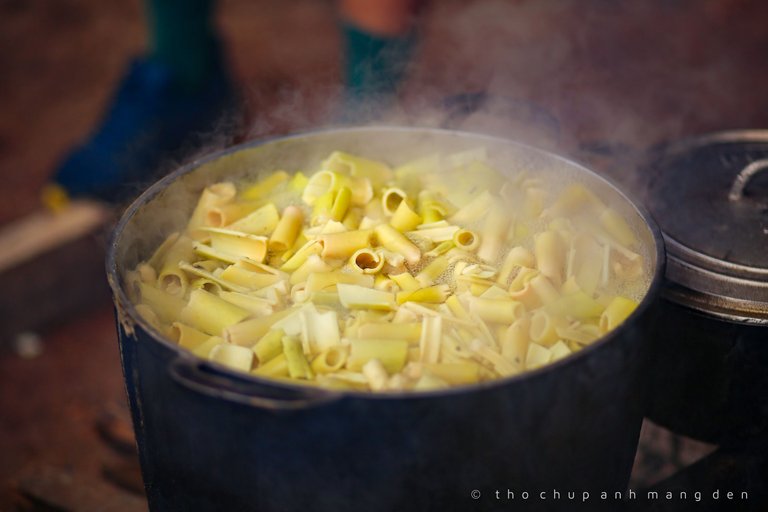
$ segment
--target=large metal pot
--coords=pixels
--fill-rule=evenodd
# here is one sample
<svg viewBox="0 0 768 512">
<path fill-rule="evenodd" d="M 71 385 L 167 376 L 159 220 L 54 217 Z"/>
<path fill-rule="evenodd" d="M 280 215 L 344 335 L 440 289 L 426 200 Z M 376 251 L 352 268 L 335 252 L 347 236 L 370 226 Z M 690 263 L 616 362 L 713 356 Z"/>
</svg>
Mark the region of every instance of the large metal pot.
<svg viewBox="0 0 768 512">
<path fill-rule="evenodd" d="M 658 295 L 664 262 L 661 234 L 646 213 L 610 184 L 583 167 L 556 156 L 496 138 L 451 131 L 385 127 L 323 131 L 240 145 L 190 164 L 152 186 L 126 212 L 115 231 L 108 260 L 108 271 L 116 305 L 121 355 L 149 503 L 152 510 L 188 510 L 329 511 L 480 510 L 523 505 L 521 492 L 531 493 L 527 505 L 552 503 L 533 498 L 534 492 L 624 490 L 628 482 L 647 393 L 641 379 L 648 346 L 644 328 L 652 322 L 649 306 Z M 199 360 L 158 335 L 136 313 L 123 288 L 120 276 L 147 256 L 166 234 L 183 226 L 202 187 L 225 177 L 234 178 L 275 169 L 310 169 L 332 150 L 356 152 L 395 163 L 443 149 L 458 150 L 484 146 L 505 173 L 526 169 L 532 174 L 578 178 L 632 220 L 650 255 L 653 277 L 646 298 L 622 326 L 572 357 L 521 376 L 445 391 L 375 394 L 328 391 L 266 381 Z M 561 501 L 563 508 L 572 509 L 573 502 Z M 510 490 L 518 501 L 506 501 Z"/>
<path fill-rule="evenodd" d="M 659 316 L 656 350 L 652 373 L 653 396 L 648 416 L 677 432 L 718 444 L 741 443 L 768 433 L 768 179 L 768 130 L 753 130 L 716 133 L 667 145 L 651 153 L 642 167 L 646 202 L 661 226 L 668 251 L 665 283 L 658 306 Z"/>
</svg>

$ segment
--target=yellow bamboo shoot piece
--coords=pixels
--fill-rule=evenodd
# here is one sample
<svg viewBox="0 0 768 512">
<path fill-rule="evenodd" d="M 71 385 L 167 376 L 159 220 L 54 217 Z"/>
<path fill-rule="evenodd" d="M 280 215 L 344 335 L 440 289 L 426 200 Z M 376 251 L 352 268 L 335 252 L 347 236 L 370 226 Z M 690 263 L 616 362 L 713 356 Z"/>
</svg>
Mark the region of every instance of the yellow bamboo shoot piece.
<svg viewBox="0 0 768 512">
<path fill-rule="evenodd" d="M 265 333 L 251 348 L 256 357 L 257 364 L 262 365 L 281 354 L 283 353 L 282 339 L 285 334 L 283 330 L 279 329 L 271 329 Z"/>
<path fill-rule="evenodd" d="M 509 299 L 487 299 L 479 297 L 472 297 L 469 302 L 469 307 L 470 313 L 475 314 L 483 320 L 490 322 L 497 323 L 510 324 L 521 317 L 525 312 L 525 308 L 522 303 Z"/>
<path fill-rule="evenodd" d="M 210 283 L 215 284 L 215 286 L 202 286 L 206 291 L 217 290 L 217 295 L 220 290 L 225 289 L 230 291 L 247 292 L 249 289 L 234 282 L 224 280 L 215 274 L 214 274 L 196 266 L 185 263 L 181 263 L 179 267 L 188 274 L 199 277 Z M 199 289 L 201 286 L 197 286 Z"/>
<path fill-rule="evenodd" d="M 509 215 L 500 204 L 493 202 L 483 223 L 480 246 L 477 250 L 478 257 L 487 262 L 494 262 L 500 258 L 502 247 L 507 243 L 507 234 L 511 219 Z"/>
<path fill-rule="evenodd" d="M 541 367 L 550 362 L 552 355 L 549 349 L 536 343 L 531 343 L 528 348 L 525 364 L 526 369 L 536 369 Z"/>
<path fill-rule="evenodd" d="M 378 241 L 382 246 L 389 250 L 402 255 L 409 264 L 414 265 L 421 260 L 421 253 L 420 249 L 401 233 L 391 226 L 387 224 L 381 224 L 376 227 L 374 231 Z"/>
<path fill-rule="evenodd" d="M 289 336 L 284 336 L 282 340 L 283 348 L 283 352 L 286 358 L 289 376 L 294 379 L 307 379 L 309 380 L 314 378 L 314 374 L 302 350 L 302 344 L 297 338 Z"/>
<path fill-rule="evenodd" d="M 420 362 L 425 363 L 438 363 L 440 356 L 442 330 L 442 318 L 438 316 L 425 316 L 422 321 L 422 326 L 421 335 L 419 343 L 420 353 Z"/>
<path fill-rule="evenodd" d="M 237 191 L 235 185 L 230 182 L 222 182 L 208 186 L 202 191 L 197 204 L 187 225 L 187 231 L 191 237 L 196 239 L 202 235 L 197 230 L 204 226 L 210 209 L 232 202 L 236 195 Z"/>
<path fill-rule="evenodd" d="M 554 314 L 561 316 L 567 316 L 582 320 L 586 319 L 599 317 L 605 309 L 603 305 L 598 302 L 587 295 L 582 291 L 579 290 L 570 294 L 561 296 L 549 304 L 548 310 Z"/>
<path fill-rule="evenodd" d="M 275 228 L 269 240 L 268 246 L 270 251 L 278 252 L 285 251 L 293 245 L 301 229 L 303 221 L 303 213 L 298 207 L 292 206 L 288 206 L 283 211 L 282 217 Z"/>
<path fill-rule="evenodd" d="M 254 261 L 263 262 L 267 252 L 267 238 L 222 228 L 201 228 L 200 231 L 210 235 L 211 247 L 214 251 L 230 254 L 237 257 L 246 257 Z"/>
<path fill-rule="evenodd" d="M 219 336 L 211 336 L 210 338 L 201 344 L 192 349 L 192 353 L 197 356 L 205 359 L 209 358 L 210 354 L 214 347 L 225 343 L 224 339 Z"/>
<path fill-rule="evenodd" d="M 174 322 L 171 327 L 170 334 L 173 340 L 177 342 L 180 346 L 189 350 L 193 350 L 208 340 L 211 336 L 185 324 L 178 322 Z"/>
<path fill-rule="evenodd" d="M 232 265 L 222 271 L 218 274 L 219 279 L 228 283 L 234 284 L 249 290 L 257 290 L 274 284 L 282 280 L 280 275 L 270 273 L 253 271 L 242 266 Z"/>
<path fill-rule="evenodd" d="M 402 203 L 406 200 L 407 196 L 406 192 L 398 188 L 393 187 L 384 190 L 382 194 L 382 209 L 385 214 L 391 216 L 395 214 L 401 203 Z"/>
<path fill-rule="evenodd" d="M 479 366 L 476 362 L 468 361 L 448 363 L 423 363 L 423 370 L 428 374 L 441 379 L 446 382 L 452 385 L 459 385 L 476 383 L 480 381 L 479 370 Z"/>
<path fill-rule="evenodd" d="M 378 359 L 389 374 L 394 374 L 400 372 L 405 365 L 408 353 L 408 343 L 406 340 L 396 339 L 391 340 L 381 339 L 349 339 L 350 352 L 347 361 L 346 368 L 354 372 L 360 372 L 365 364 L 372 359 Z"/>
<path fill-rule="evenodd" d="M 390 274 L 390 278 L 404 291 L 412 291 L 417 290 L 421 287 L 421 283 L 414 278 L 409 272 L 404 272 L 399 274 Z"/>
<path fill-rule="evenodd" d="M 277 209 L 273 203 L 268 203 L 243 217 L 229 225 L 229 229 L 254 235 L 264 236 L 273 232 L 279 221 L 279 214 Z"/>
<path fill-rule="evenodd" d="M 189 302 L 179 314 L 181 321 L 211 335 L 221 335 L 224 328 L 234 325 L 250 316 L 250 312 L 203 290 L 196 290 L 191 292 Z"/>
<path fill-rule="evenodd" d="M 312 360 L 311 367 L 316 374 L 327 374 L 339 371 L 343 368 L 346 363 L 349 349 L 345 346 L 338 345 L 336 346 L 328 347 L 322 351 Z"/>
<path fill-rule="evenodd" d="M 389 222 L 389 224 L 400 232 L 404 232 L 414 230 L 418 225 L 422 223 L 422 217 L 412 210 L 407 201 L 401 201 L 394 212 Z"/>
<path fill-rule="evenodd" d="M 289 175 L 284 171 L 278 171 L 271 174 L 267 177 L 254 184 L 247 187 L 241 192 L 241 198 L 245 200 L 256 200 L 265 197 L 278 187 L 284 183 L 289 179 Z"/>
<path fill-rule="evenodd" d="M 207 227 L 215 227 L 219 228 L 227 226 L 253 212 L 260 205 L 249 202 L 235 202 L 214 207 L 210 209 L 207 213 L 204 225 Z"/>
<path fill-rule="evenodd" d="M 538 270 L 556 283 L 561 283 L 563 280 L 563 275 L 565 264 L 565 252 L 559 235 L 555 232 L 550 230 L 542 232 L 535 237 L 535 254 Z"/>
<path fill-rule="evenodd" d="M 353 253 L 349 260 L 350 267 L 356 271 L 366 274 L 375 274 L 381 271 L 384 266 L 385 258 L 380 253 L 368 248 L 361 248 Z"/>
<path fill-rule="evenodd" d="M 625 246 L 631 247 L 637 244 L 637 239 L 633 231 L 623 217 L 619 215 L 616 211 L 610 208 L 606 208 L 600 215 L 600 222 L 605 229 L 616 241 Z"/>
<path fill-rule="evenodd" d="M 281 353 L 264 364 L 259 366 L 251 372 L 255 375 L 267 377 L 288 377 L 289 373 L 287 360 L 285 354 Z"/>
<path fill-rule="evenodd" d="M 549 349 L 551 354 L 551 361 L 556 361 L 560 359 L 564 358 L 571 354 L 572 352 L 565 342 L 563 340 L 559 340 Z"/>
<path fill-rule="evenodd" d="M 368 288 L 373 287 L 374 279 L 372 275 L 355 273 L 345 273 L 338 271 L 331 272 L 320 272 L 310 274 L 307 279 L 307 290 L 310 292 L 321 291 L 341 285 L 353 285 Z"/>
<path fill-rule="evenodd" d="M 180 262 L 187 262 L 192 259 L 194 252 L 194 245 L 191 238 L 184 236 L 180 236 L 176 240 L 168 249 L 158 272 L 158 288 L 174 296 L 180 297 L 185 295 L 188 283 L 188 279 L 186 275 L 179 267 Z"/>
<path fill-rule="evenodd" d="M 513 323 L 506 331 L 501 341 L 501 355 L 516 365 L 519 369 L 523 369 L 526 359 L 530 338 L 529 334 L 530 326 L 530 320 L 527 318 L 521 318 Z"/>
<path fill-rule="evenodd" d="M 605 333 L 615 328 L 619 325 L 635 310 L 638 305 L 636 301 L 623 297 L 617 296 L 610 302 L 604 311 L 601 316 L 599 325 L 602 332 Z"/>
<path fill-rule="evenodd" d="M 368 381 L 371 390 L 376 391 L 380 391 L 386 388 L 389 378 L 386 370 L 381 362 L 377 359 L 372 359 L 363 365 L 363 366 L 361 371 Z"/>
<path fill-rule="evenodd" d="M 239 371 L 250 371 L 253 363 L 253 353 L 249 348 L 225 343 L 222 343 L 212 348 L 209 354 L 209 359 L 213 361 Z"/>
<path fill-rule="evenodd" d="M 532 341 L 544 346 L 548 347 L 554 344 L 559 338 L 557 331 L 559 322 L 557 318 L 544 311 L 541 310 L 534 312 L 531 318 L 529 334 Z"/>
<path fill-rule="evenodd" d="M 414 390 L 419 391 L 432 391 L 437 390 L 446 389 L 450 387 L 448 383 L 444 380 L 436 376 L 428 374 L 424 374 L 416 383 L 413 388 Z"/>
<path fill-rule="evenodd" d="M 331 169 L 348 174 L 353 177 L 366 178 L 380 186 L 391 179 L 393 173 L 390 167 L 382 162 L 339 151 L 335 151 L 322 163 L 322 167 Z"/>
<path fill-rule="evenodd" d="M 323 247 L 321 255 L 324 259 L 347 259 L 357 251 L 361 249 L 366 248 L 370 245 L 371 231 L 367 230 L 359 230 L 357 231 L 349 231 L 341 233 L 335 233 L 322 235 L 318 239 L 321 243 Z"/>
<path fill-rule="evenodd" d="M 395 309 L 395 301 L 392 293 L 356 285 L 342 284 L 337 284 L 337 289 L 339 294 L 339 298 L 343 306 L 349 309 L 359 309 L 390 310 Z"/>
<path fill-rule="evenodd" d="M 421 285 L 426 287 L 432 285 L 436 279 L 446 272 L 450 264 L 448 258 L 444 256 L 439 256 L 432 261 L 416 275 L 416 279 Z"/>
<path fill-rule="evenodd" d="M 330 210 L 330 218 L 335 221 L 342 221 L 346 214 L 350 206 L 351 200 L 351 191 L 349 187 L 343 186 L 336 192 Z"/>
<path fill-rule="evenodd" d="M 172 322 L 178 318 L 182 310 L 186 304 L 183 300 L 175 296 L 171 295 L 145 283 L 139 283 L 140 297 L 140 301 L 150 307 L 157 315 L 160 320 L 164 322 Z"/>
<path fill-rule="evenodd" d="M 258 317 L 250 319 L 228 327 L 224 331 L 224 338 L 230 343 L 246 346 L 251 346 L 257 342 L 271 327 L 274 324 L 288 315 L 295 313 L 296 309 L 286 309 L 265 317 Z"/>
<path fill-rule="evenodd" d="M 451 291 L 447 285 L 435 285 L 411 291 L 401 291 L 396 294 L 396 300 L 398 304 L 403 304 L 407 302 L 416 302 L 430 304 L 439 304 L 445 302 L 445 301 Z"/>
</svg>

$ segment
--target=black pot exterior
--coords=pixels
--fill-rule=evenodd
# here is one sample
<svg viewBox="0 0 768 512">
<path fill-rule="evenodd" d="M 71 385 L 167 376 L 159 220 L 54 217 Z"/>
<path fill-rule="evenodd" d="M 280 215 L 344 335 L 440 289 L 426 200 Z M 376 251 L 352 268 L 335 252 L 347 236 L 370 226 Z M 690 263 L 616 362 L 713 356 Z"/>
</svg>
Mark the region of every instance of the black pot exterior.
<svg viewBox="0 0 768 512">
<path fill-rule="evenodd" d="M 532 169 L 540 158 L 546 167 L 564 165 L 611 195 L 643 223 L 644 236 L 655 249 L 651 256 L 654 276 L 645 299 L 624 324 L 603 339 L 570 357 L 525 375 L 447 391 L 380 395 L 355 392 L 334 393 L 269 382 L 235 373 L 197 359 L 157 336 L 136 314 L 120 284 L 121 273 L 137 264 L 155 242 L 135 236 L 146 230 L 168 233 L 173 223 L 189 214 L 159 215 L 152 203 L 189 204 L 178 198 L 206 181 L 191 170 L 208 164 L 208 171 L 228 175 L 231 166 L 246 168 L 263 155 L 257 145 L 241 152 L 236 148 L 192 165 L 157 183 L 129 209 L 115 232 L 107 265 L 116 303 L 121 357 L 150 508 L 154 511 L 224 510 L 295 511 L 303 512 L 557 509 L 574 510 L 574 501 L 551 502 L 537 498 L 540 491 L 577 492 L 625 491 L 629 479 L 647 395 L 648 327 L 655 323 L 650 305 L 657 298 L 664 269 L 663 244 L 658 230 L 648 216 L 607 183 L 577 165 L 520 145 L 517 150 Z M 401 141 L 423 138 L 466 144 L 510 145 L 496 139 L 438 130 L 384 128 L 323 132 L 306 138 L 323 146 L 343 135 L 351 150 L 373 138 L 393 135 Z M 292 138 L 275 141 L 273 149 L 296 157 Z M 197 185 L 175 183 L 188 175 Z"/>
<path fill-rule="evenodd" d="M 152 337 L 138 328 L 133 336 L 120 329 L 121 353 L 151 511 L 229 510 L 286 511 L 357 511 L 492 510 L 512 506 L 507 493 L 512 490 L 520 503 L 523 490 L 535 495 L 540 491 L 609 491 L 626 489 L 634 456 L 644 404 L 639 379 L 644 345 L 638 326 L 631 326 L 587 357 L 523 379 L 490 387 L 430 396 L 388 398 L 345 396 L 312 408 L 281 411 L 209 396 L 179 382 L 168 369 L 180 355 L 156 343 Z M 473 490 L 481 491 L 481 499 L 472 499 Z"/>
<path fill-rule="evenodd" d="M 651 373 L 652 387 L 648 418 L 676 432 L 711 443 L 731 445 L 746 441 L 768 433 L 768 329 L 765 325 L 730 322 L 678 304 L 662 297 L 655 306 L 659 320 L 656 326 L 654 354 Z"/>
</svg>

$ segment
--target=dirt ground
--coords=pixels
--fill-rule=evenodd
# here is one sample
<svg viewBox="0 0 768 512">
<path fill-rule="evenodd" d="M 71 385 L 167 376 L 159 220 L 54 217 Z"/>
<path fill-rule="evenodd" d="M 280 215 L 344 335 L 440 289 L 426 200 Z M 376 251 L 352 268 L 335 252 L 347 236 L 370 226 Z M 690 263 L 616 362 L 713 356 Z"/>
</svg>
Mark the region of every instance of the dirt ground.
<svg viewBox="0 0 768 512">
<path fill-rule="evenodd" d="M 658 142 L 718 130 L 768 126 L 768 29 L 768 3 L 757 0 L 630 0 L 616 2 L 548 0 L 435 0 L 424 24 L 422 43 L 413 59 L 398 109 L 390 119 L 407 123 L 439 125 L 446 116 L 438 107 L 448 95 L 487 90 L 497 99 L 458 126 L 514 137 L 577 155 L 588 144 L 601 141 L 642 149 Z M 0 224 L 38 208 L 38 191 L 67 149 L 87 135 L 99 118 L 129 58 L 144 51 L 146 42 L 142 3 L 137 0 L 0 0 Z M 113 456 L 96 435 L 94 422 L 107 411 L 124 409 L 124 394 L 110 305 L 106 303 L 89 314 L 43 333 L 44 354 L 29 361 L 10 353 L 0 353 L 0 486 L 29 466 L 38 462 L 71 468 L 98 477 Z M 232 69 L 245 94 L 246 138 L 332 124 L 340 96 L 340 42 L 333 3 L 329 0 L 221 0 L 218 22 L 229 51 Z M 532 119 L 522 105 L 533 105 L 548 115 Z"/>
</svg>

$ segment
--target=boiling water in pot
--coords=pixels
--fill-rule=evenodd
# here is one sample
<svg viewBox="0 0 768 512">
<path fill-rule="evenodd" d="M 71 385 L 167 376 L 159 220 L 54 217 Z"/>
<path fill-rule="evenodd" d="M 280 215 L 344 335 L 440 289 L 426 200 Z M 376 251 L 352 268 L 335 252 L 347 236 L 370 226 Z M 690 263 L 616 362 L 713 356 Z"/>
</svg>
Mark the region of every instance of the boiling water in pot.
<svg viewBox="0 0 768 512">
<path fill-rule="evenodd" d="M 199 356 L 254 375 L 344 389 L 386 391 L 427 390 L 475 383 L 519 374 L 570 356 L 622 323 L 646 293 L 650 282 L 650 258 L 634 221 L 582 183 L 577 173 L 560 169 L 533 173 L 524 168 L 505 173 L 505 164 L 478 148 L 454 153 L 430 154 L 394 165 L 337 150 L 312 169 L 257 169 L 234 182 L 222 181 L 205 187 L 185 228 L 172 234 L 125 278 L 141 315 L 159 332 Z"/>
</svg>

